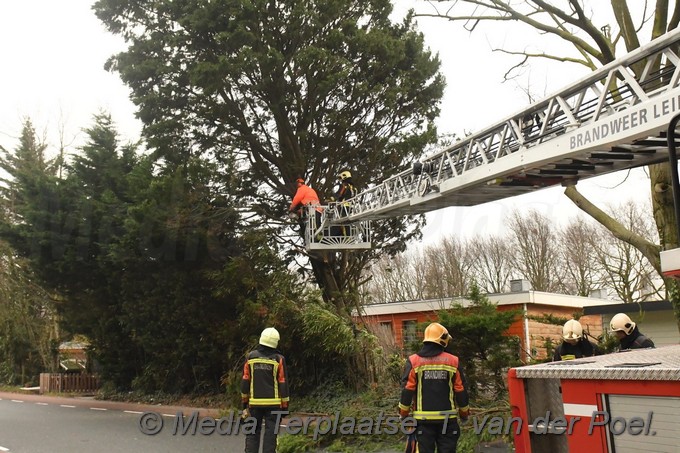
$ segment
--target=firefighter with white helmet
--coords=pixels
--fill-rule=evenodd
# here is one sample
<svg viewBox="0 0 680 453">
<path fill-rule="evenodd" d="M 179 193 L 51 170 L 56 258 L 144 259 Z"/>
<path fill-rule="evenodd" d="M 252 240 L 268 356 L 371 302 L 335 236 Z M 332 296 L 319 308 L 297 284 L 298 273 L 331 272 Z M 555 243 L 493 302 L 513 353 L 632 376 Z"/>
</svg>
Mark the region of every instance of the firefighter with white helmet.
<svg viewBox="0 0 680 453">
<path fill-rule="evenodd" d="M 245 453 L 258 453 L 260 448 L 260 439 L 262 431 L 264 431 L 262 442 L 264 453 L 272 453 L 276 451 L 276 439 L 278 431 L 276 424 L 278 414 L 273 412 L 284 411 L 288 409 L 289 395 L 287 369 L 284 356 L 277 349 L 280 338 L 279 332 L 274 327 L 268 327 L 263 330 L 260 336 L 258 347 L 247 355 L 247 359 L 243 369 L 243 376 L 241 386 L 241 394 L 243 405 L 243 417 L 253 417 L 256 421 L 255 433 L 246 433 L 245 448 Z"/>
<path fill-rule="evenodd" d="M 562 333 L 563 341 L 555 350 L 553 357 L 553 361 L 570 360 L 585 357 L 589 357 L 601 354 L 601 350 L 594 344 L 585 337 L 581 323 L 575 319 L 571 319 L 564 324 Z"/>
<path fill-rule="evenodd" d="M 451 338 L 447 329 L 437 322 L 431 324 L 425 329 L 422 349 L 407 359 L 401 383 L 402 390 L 399 405 L 399 412 L 401 417 L 412 415 L 417 422 L 416 433 L 419 453 L 427 453 L 452 453 L 456 451 L 460 430 L 457 418 L 466 421 L 470 413 L 466 382 L 458 357 L 445 351 Z"/>
<path fill-rule="evenodd" d="M 610 322 L 610 329 L 618 338 L 620 344 L 619 351 L 633 349 L 650 348 L 654 348 L 655 346 L 652 340 L 648 338 L 640 332 L 635 322 L 632 321 L 629 316 L 624 313 L 619 313 L 614 316 Z"/>
</svg>

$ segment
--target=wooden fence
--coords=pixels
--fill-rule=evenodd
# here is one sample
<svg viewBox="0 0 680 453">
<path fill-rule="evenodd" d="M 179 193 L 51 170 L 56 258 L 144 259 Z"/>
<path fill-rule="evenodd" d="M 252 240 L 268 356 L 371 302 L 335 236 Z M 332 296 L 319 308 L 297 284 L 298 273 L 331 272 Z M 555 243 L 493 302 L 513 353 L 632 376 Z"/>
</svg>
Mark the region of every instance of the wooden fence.
<svg viewBox="0 0 680 453">
<path fill-rule="evenodd" d="M 96 375 L 81 373 L 40 373 L 40 395 L 47 392 L 82 393 L 96 392 L 99 388 L 99 379 Z"/>
</svg>

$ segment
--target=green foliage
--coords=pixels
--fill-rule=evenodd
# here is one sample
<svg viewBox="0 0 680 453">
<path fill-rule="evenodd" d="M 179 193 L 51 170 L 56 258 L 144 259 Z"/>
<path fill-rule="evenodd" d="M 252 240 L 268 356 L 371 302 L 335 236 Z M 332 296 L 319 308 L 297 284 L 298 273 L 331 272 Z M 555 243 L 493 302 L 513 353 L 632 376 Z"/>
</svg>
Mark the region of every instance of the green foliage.
<svg viewBox="0 0 680 453">
<path fill-rule="evenodd" d="M 388 363 L 386 371 L 387 378 L 396 383 L 399 383 L 404 369 L 404 359 L 401 355 L 397 354 L 391 354 L 389 357 Z"/>
<path fill-rule="evenodd" d="M 359 420 L 366 417 L 376 420 L 382 415 L 383 420 L 388 417 L 394 417 L 398 415 L 397 409 L 400 392 L 398 384 L 387 381 L 379 383 L 359 392 L 349 389 L 344 382 L 336 381 L 329 381 L 326 385 L 317 387 L 305 397 L 293 402 L 291 407 L 294 412 L 321 415 L 327 415 L 333 417 L 338 413 L 340 422 L 345 417 L 349 417 Z M 375 451 L 396 448 L 403 448 L 404 436 L 400 433 L 395 434 L 375 433 L 368 435 L 344 435 L 339 432 L 335 434 L 330 433 L 318 436 L 316 443 L 310 436 L 297 435 L 280 437 L 281 441 L 289 442 L 293 445 L 308 445 L 331 452 Z M 287 437 L 302 437 L 298 440 L 283 440 Z"/>
<path fill-rule="evenodd" d="M 277 452 L 282 453 L 306 453 L 317 449 L 319 445 L 319 441 L 313 439 L 311 435 L 305 435 L 301 434 L 293 435 L 280 434 L 277 441 Z"/>
<path fill-rule="evenodd" d="M 597 343 L 603 354 L 607 354 L 609 353 L 616 352 L 620 346 L 620 343 L 617 337 L 606 330 L 604 330 L 601 336 L 600 336 L 595 339 Z"/>
<path fill-rule="evenodd" d="M 487 426 L 477 435 L 472 420 L 467 423 L 461 427 L 461 434 L 457 446 L 457 450 L 463 452 L 473 452 L 479 445 L 488 443 L 492 445 L 500 443 L 511 445 L 513 441 L 512 435 L 507 436 L 503 435 L 492 434 Z M 509 409 L 500 411 L 494 410 L 486 412 L 482 415 L 472 416 L 477 418 L 480 426 L 484 416 L 495 417 L 500 417 L 507 422 L 511 417 L 511 413 Z"/>
<path fill-rule="evenodd" d="M 546 314 L 536 315 L 528 315 L 527 318 L 534 321 L 545 324 L 563 326 L 569 319 L 573 319 L 554 315 L 550 313 Z M 580 316 L 574 316 L 573 320 L 574 319 L 579 319 Z"/>
<path fill-rule="evenodd" d="M 324 307 L 320 304 L 309 304 L 301 314 L 302 328 L 302 337 L 306 344 L 315 344 L 315 356 L 324 356 L 328 355 L 343 356 L 347 356 L 355 352 L 357 344 L 354 336 L 353 325 L 331 311 L 330 307 Z"/>
<path fill-rule="evenodd" d="M 448 348 L 460 358 L 464 372 L 469 384 L 469 392 L 473 399 L 480 397 L 496 400 L 502 398 L 506 392 L 505 379 L 508 368 L 519 364 L 519 340 L 515 337 L 508 336 L 504 334 L 520 314 L 520 310 L 501 311 L 482 294 L 477 285 L 473 284 L 468 298 L 472 303 L 468 306 L 458 305 L 448 310 L 439 313 L 439 322 L 445 326 L 453 337 Z"/>
<path fill-rule="evenodd" d="M 0 242 L 0 384 L 38 385 L 39 373 L 53 370 L 56 366 L 57 333 L 54 304 L 52 300 L 44 290 L 34 283 L 35 276 L 31 273 L 27 261 L 16 257 L 15 252 L 4 241 Z"/>
<path fill-rule="evenodd" d="M 100 374 L 116 388 L 132 388 L 148 392 L 211 392 L 220 389 L 222 375 L 238 368 L 250 336 L 264 328 L 269 310 L 281 299 L 294 299 L 292 280 L 270 243 L 271 234 L 262 228 L 251 228 L 242 233 L 234 199 L 227 186 L 211 184 L 214 164 L 193 158 L 171 173 L 155 174 L 153 158 L 139 155 L 133 146 L 119 147 L 109 116 L 99 114 L 88 131 L 88 141 L 80 153 L 64 164 L 65 176 L 58 177 L 42 162 L 37 148 L 30 152 L 21 147 L 14 153 L 7 153 L 2 163 L 11 177 L 7 181 L 6 200 L 16 200 L 2 223 L 2 233 L 30 263 L 40 281 L 64 297 L 58 306 L 65 331 L 87 335 Z M 32 130 L 27 127 L 24 142 L 33 146 Z"/>
<path fill-rule="evenodd" d="M 410 16 L 396 25 L 389 20 L 393 5 L 387 0 L 332 0 L 233 1 L 163 0 L 142 6 L 136 1 L 98 0 L 94 6 L 95 13 L 112 33 L 123 35 L 130 47 L 107 62 L 130 88 L 144 125 L 145 138 L 162 162 L 163 172 L 172 172 L 194 158 L 203 158 L 231 168 L 225 175 L 216 175 L 216 184 L 235 177 L 242 183 L 231 193 L 248 202 L 253 224 L 275 224 L 288 238 L 289 261 L 297 263 L 298 250 L 290 245 L 300 240 L 282 220 L 295 189 L 292 181 L 304 176 L 324 200 L 332 194 L 338 171 L 353 168 L 354 182 L 358 188 L 404 171 L 437 138 L 434 124 L 445 84 L 438 58 L 425 48 L 424 39 Z M 313 275 L 327 302 L 333 302 L 348 319 L 365 265 L 381 253 L 402 252 L 409 240 L 420 237 L 423 216 L 408 216 L 376 221 L 373 225 L 374 250 L 312 257 Z M 299 266 L 308 272 L 306 261 Z"/>
<path fill-rule="evenodd" d="M 298 394 L 305 394 L 319 386 L 328 388 L 328 382 L 343 382 L 346 387 L 363 388 L 375 378 L 376 345 L 374 336 L 359 330 L 349 320 L 337 313 L 335 307 L 320 300 L 320 295 L 311 293 L 299 295 L 296 301 L 290 300 L 281 300 L 274 308 L 270 318 L 281 327 L 282 337 L 278 347 L 284 354 L 289 365 L 291 385 Z"/>
</svg>

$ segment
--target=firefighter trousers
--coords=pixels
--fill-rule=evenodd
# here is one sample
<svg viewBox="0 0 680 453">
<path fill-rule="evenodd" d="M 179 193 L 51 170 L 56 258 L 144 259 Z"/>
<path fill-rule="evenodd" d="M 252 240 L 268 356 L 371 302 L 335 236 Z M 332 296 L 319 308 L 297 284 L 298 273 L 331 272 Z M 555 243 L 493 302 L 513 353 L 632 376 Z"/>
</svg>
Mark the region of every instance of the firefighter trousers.
<svg viewBox="0 0 680 453">
<path fill-rule="evenodd" d="M 457 443 L 460 433 L 460 429 L 456 418 L 450 418 L 447 423 L 444 430 L 444 422 L 417 422 L 417 435 L 418 449 L 419 453 L 452 453 L 456 453 Z"/>
<path fill-rule="evenodd" d="M 277 435 L 278 430 L 276 424 L 278 415 L 271 413 L 275 410 L 281 410 L 279 409 L 250 408 L 250 416 L 255 418 L 257 422 L 256 426 L 255 433 L 251 434 L 246 434 L 245 447 L 245 453 L 260 453 L 260 440 L 262 435 L 262 453 L 276 453 Z"/>
</svg>

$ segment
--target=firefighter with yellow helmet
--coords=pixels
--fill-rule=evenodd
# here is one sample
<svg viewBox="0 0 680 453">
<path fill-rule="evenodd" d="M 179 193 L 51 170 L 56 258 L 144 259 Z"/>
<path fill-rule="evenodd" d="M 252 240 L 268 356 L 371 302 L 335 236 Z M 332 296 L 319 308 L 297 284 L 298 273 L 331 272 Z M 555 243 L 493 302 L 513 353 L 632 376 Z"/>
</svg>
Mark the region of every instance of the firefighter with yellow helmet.
<svg viewBox="0 0 680 453">
<path fill-rule="evenodd" d="M 356 190 L 354 184 L 352 180 L 352 175 L 350 171 L 344 169 L 338 176 L 339 184 L 338 189 L 334 195 L 337 202 L 342 202 L 356 196 Z"/>
<path fill-rule="evenodd" d="M 653 341 L 641 333 L 635 323 L 624 313 L 619 313 L 614 316 L 610 322 L 610 330 L 616 335 L 620 345 L 619 349 L 620 351 L 632 349 L 651 348 L 655 347 Z"/>
<path fill-rule="evenodd" d="M 243 369 L 243 375 L 241 385 L 241 393 L 244 417 L 253 417 L 256 421 L 255 433 L 246 433 L 245 446 L 245 453 L 258 453 L 260 449 L 260 437 L 262 436 L 262 449 L 264 453 L 274 453 L 276 449 L 276 439 L 278 431 L 276 424 L 280 411 L 288 410 L 289 395 L 287 369 L 284 356 L 277 349 L 280 338 L 279 332 L 274 327 L 268 327 L 263 330 L 260 336 L 258 347 L 247 355 L 247 359 Z"/>
<path fill-rule="evenodd" d="M 410 356 L 406 361 L 401 383 L 402 390 L 399 405 L 399 412 L 401 417 L 413 416 L 417 423 L 416 433 L 419 453 L 455 453 L 460 432 L 458 418 L 465 422 L 470 414 L 466 382 L 458 357 L 445 351 L 451 337 L 444 326 L 436 322 L 431 324 L 425 329 L 423 345 L 419 352 Z"/>
<path fill-rule="evenodd" d="M 338 176 L 339 185 L 337 190 L 334 194 L 333 199 L 339 203 L 339 213 L 340 217 L 347 217 L 350 213 L 350 203 L 346 201 L 358 195 L 356 189 L 352 181 L 352 175 L 350 171 L 344 169 Z M 347 226 L 344 225 L 339 228 L 343 236 L 347 236 L 349 232 Z"/>
<path fill-rule="evenodd" d="M 598 346 L 591 342 L 585 337 L 581 323 L 575 319 L 571 319 L 564 324 L 562 333 L 563 341 L 554 351 L 553 361 L 570 360 L 585 357 L 590 357 L 596 355 L 600 355 L 601 351 Z"/>
</svg>

